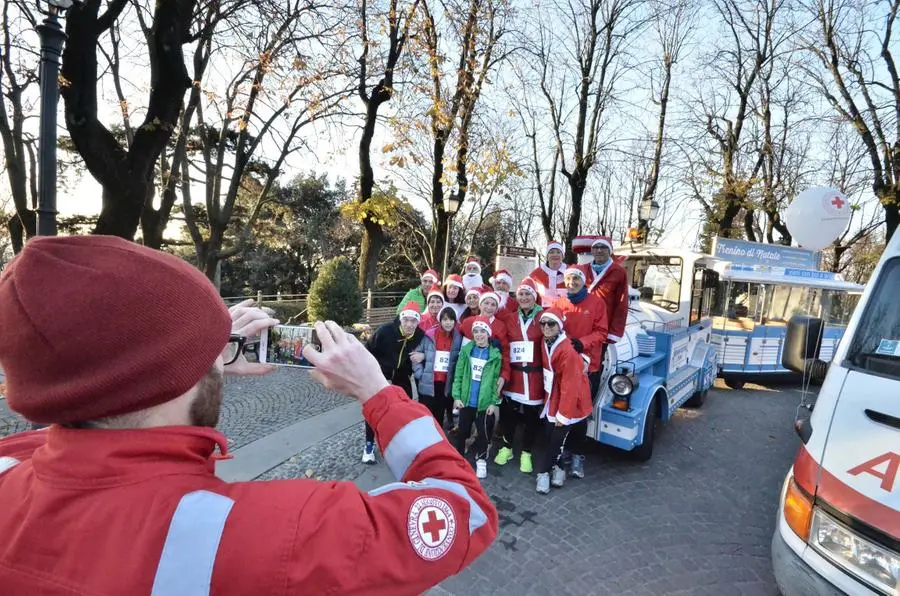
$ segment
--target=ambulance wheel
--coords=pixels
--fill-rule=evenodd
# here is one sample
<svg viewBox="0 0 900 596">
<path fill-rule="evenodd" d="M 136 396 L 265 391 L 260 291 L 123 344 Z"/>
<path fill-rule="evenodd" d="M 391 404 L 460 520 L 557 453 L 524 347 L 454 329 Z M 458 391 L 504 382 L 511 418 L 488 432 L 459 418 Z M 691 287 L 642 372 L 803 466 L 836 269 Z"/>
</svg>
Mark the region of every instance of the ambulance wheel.
<svg viewBox="0 0 900 596">
<path fill-rule="evenodd" d="M 644 425 L 641 445 L 637 446 L 632 452 L 633 457 L 638 461 L 645 462 L 651 459 L 653 451 L 653 444 L 656 426 L 658 418 L 656 414 L 657 410 L 657 398 L 655 395 L 648 406 L 647 420 Z"/>
<path fill-rule="evenodd" d="M 700 408 L 704 404 L 706 397 L 708 393 L 708 389 L 696 392 L 685 402 L 685 406 L 693 408 Z"/>
</svg>

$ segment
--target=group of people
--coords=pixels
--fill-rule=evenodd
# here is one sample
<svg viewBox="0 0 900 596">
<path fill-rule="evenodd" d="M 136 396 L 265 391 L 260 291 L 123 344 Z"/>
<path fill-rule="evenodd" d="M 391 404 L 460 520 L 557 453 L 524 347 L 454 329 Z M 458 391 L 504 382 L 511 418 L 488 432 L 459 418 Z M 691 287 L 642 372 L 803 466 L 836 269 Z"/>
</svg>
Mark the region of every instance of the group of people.
<svg viewBox="0 0 900 596">
<path fill-rule="evenodd" d="M 487 478 L 491 442 L 496 424 L 503 441 L 492 461 L 502 467 L 515 459 L 514 438 L 520 427 L 523 433 L 518 469 L 525 474 L 536 472 L 536 491 L 544 494 L 564 484 L 567 474 L 577 478 L 585 477 L 583 447 L 600 381 L 606 346 L 619 340 L 624 332 L 628 308 L 628 287 L 626 271 L 614 261 L 612 240 L 600 236 L 591 246 L 592 263 L 564 265 L 564 247 L 558 242 L 548 243 L 546 263 L 535 269 L 513 290 L 513 279 L 507 270 L 497 270 L 485 285 L 479 260 L 470 256 L 461 275 L 451 274 L 441 283 L 439 274 L 430 268 L 422 274 L 421 285 L 410 290 L 398 306 L 396 320 L 379 327 L 367 342 L 367 348 L 378 360 L 385 378 L 411 395 L 414 377 L 419 400 L 429 408 L 438 424 L 452 437 L 460 455 L 471 454 L 478 479 Z M 367 425 L 362 462 L 375 463 L 374 429 Z M 540 432 L 548 433 L 548 449 L 535 462 L 532 451 Z M 467 451 L 474 425 L 476 437 Z"/>
</svg>

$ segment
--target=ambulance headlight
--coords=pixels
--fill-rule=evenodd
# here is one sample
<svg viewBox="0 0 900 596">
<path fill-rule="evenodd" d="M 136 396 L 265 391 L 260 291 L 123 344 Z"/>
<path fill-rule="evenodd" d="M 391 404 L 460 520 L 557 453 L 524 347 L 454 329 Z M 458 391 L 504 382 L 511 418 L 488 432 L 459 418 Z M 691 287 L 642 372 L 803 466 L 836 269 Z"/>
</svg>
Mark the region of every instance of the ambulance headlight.
<svg viewBox="0 0 900 596">
<path fill-rule="evenodd" d="M 620 397 L 630 396 L 633 392 L 636 384 L 633 376 L 625 374 L 618 373 L 611 375 L 609 382 L 609 387 L 613 394 Z"/>
<path fill-rule="evenodd" d="M 879 590 L 893 594 L 900 586 L 900 555 L 885 548 L 863 537 L 821 510 L 816 508 L 813 513 L 809 539 L 809 543 L 821 554 L 843 569 Z"/>
</svg>

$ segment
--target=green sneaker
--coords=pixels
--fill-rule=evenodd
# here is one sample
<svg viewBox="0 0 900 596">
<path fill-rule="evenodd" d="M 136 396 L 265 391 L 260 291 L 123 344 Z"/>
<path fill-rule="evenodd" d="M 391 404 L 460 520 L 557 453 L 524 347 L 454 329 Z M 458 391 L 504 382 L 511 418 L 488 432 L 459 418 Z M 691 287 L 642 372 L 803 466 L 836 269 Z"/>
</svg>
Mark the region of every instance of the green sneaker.
<svg viewBox="0 0 900 596">
<path fill-rule="evenodd" d="M 512 449 L 508 447 L 502 447 L 497 454 L 495 458 L 494 463 L 501 466 L 504 465 L 513 459 L 514 455 Z"/>
<path fill-rule="evenodd" d="M 520 458 L 520 471 L 523 473 L 529 474 L 533 472 L 532 457 L 529 452 L 522 452 Z"/>
</svg>

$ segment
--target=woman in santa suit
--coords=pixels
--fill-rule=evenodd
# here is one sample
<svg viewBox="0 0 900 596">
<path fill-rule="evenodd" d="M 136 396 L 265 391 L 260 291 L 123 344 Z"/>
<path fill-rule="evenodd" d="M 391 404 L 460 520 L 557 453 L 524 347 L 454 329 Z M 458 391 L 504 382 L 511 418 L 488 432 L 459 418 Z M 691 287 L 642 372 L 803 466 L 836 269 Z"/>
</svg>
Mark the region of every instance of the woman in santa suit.
<svg viewBox="0 0 900 596">
<path fill-rule="evenodd" d="M 536 489 L 538 493 L 548 494 L 551 486 L 562 488 L 566 474 L 561 461 L 563 452 L 568 449 L 578 458 L 583 458 L 582 449 L 588 418 L 592 410 L 592 405 L 588 380 L 584 374 L 582 357 L 575 350 L 565 331 L 568 327 L 568 321 L 558 308 L 550 308 L 540 313 L 540 324 L 544 340 L 542 344 L 545 403 L 541 416 L 547 419 L 549 427 L 549 442 L 547 450 L 539 464 L 538 469 Z"/>
<path fill-rule="evenodd" d="M 551 241 L 547 246 L 547 262 L 534 270 L 527 276 L 534 280 L 539 292 L 541 304 L 545 308 L 551 305 L 556 298 L 565 292 L 564 273 L 566 267 L 563 263 L 564 247 L 559 241 Z"/>
<path fill-rule="evenodd" d="M 517 428 L 522 425 L 524 429 L 519 471 L 530 474 L 533 470 L 531 451 L 541 428 L 540 415 L 544 400 L 542 358 L 542 335 L 538 320 L 542 307 L 536 304 L 538 293 L 533 280 L 526 278 L 518 288 L 516 294 L 518 308 L 507 318 L 510 352 L 510 381 L 503 389 L 499 420 L 503 444 L 494 461 L 498 465 L 505 465 L 514 458 L 513 441 Z"/>
<path fill-rule="evenodd" d="M 479 304 L 481 295 L 485 289 L 479 286 L 467 290 L 465 296 L 465 301 L 466 307 L 459 316 L 458 319 L 461 325 L 466 319 L 477 317 L 480 313 L 480 309 Z"/>
<path fill-rule="evenodd" d="M 444 283 L 444 289 L 445 305 L 453 309 L 456 315 L 457 321 L 459 321 L 463 312 L 466 308 L 465 297 L 465 290 L 462 278 L 459 274 L 449 274 Z"/>
</svg>

